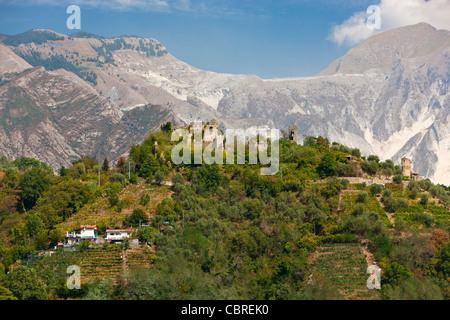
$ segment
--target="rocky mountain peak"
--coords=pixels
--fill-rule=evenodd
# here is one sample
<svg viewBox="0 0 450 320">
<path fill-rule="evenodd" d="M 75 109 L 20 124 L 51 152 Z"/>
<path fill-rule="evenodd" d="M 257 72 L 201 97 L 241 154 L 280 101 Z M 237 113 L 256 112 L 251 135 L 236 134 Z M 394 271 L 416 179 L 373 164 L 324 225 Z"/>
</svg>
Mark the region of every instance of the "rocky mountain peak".
<svg viewBox="0 0 450 320">
<path fill-rule="evenodd" d="M 408 156 L 412 161 L 412 170 L 439 183 L 450 184 L 450 141 L 449 124 L 450 32 L 422 23 L 380 33 L 368 39 L 334 62 L 316 77 L 263 80 L 253 75 L 220 74 L 195 68 L 171 56 L 164 46 L 155 39 L 127 35 L 111 38 L 101 37 L 83 32 L 64 37 L 41 30 L 6 37 L 0 47 L 0 61 L 10 61 L 10 69 L 25 73 L 30 66 L 45 66 L 38 76 L 21 76 L 29 81 L 0 86 L 0 116 L 6 118 L 15 116 L 14 104 L 28 112 L 29 116 L 42 115 L 29 123 L 45 123 L 44 127 L 33 126 L 11 132 L 11 126 L 0 132 L 4 153 L 15 156 L 45 153 L 41 158 L 53 165 L 61 165 L 77 154 L 116 157 L 127 151 L 132 143 L 137 143 L 151 130 L 168 119 L 176 123 L 187 123 L 198 120 L 207 121 L 217 118 L 220 128 L 247 128 L 255 126 L 266 126 L 285 130 L 297 123 L 298 135 L 320 135 L 353 148 L 360 148 L 363 155 L 378 154 L 382 160 L 393 159 L 398 165 L 401 157 Z M 39 145 L 35 141 L 43 135 L 55 138 Z"/>
<path fill-rule="evenodd" d="M 333 62 L 330 66 L 318 75 L 347 74 L 351 74 L 374 73 L 387 74 L 400 63 L 407 64 L 413 64 L 418 61 L 423 62 L 424 57 L 432 58 L 433 56 L 442 54 L 442 52 L 449 49 L 450 41 L 450 31 L 444 30 L 438 30 L 432 26 L 426 23 L 420 23 L 415 25 L 402 27 L 384 32 L 373 36 L 369 38 L 361 44 L 349 50 L 347 54 Z"/>
</svg>

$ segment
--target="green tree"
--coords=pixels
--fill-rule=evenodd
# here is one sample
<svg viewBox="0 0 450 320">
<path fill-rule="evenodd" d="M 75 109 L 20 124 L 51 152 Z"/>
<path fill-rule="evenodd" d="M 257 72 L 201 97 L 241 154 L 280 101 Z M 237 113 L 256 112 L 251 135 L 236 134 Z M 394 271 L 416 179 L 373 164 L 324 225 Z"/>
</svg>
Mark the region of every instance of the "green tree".
<svg viewBox="0 0 450 320">
<path fill-rule="evenodd" d="M 395 175 L 393 178 L 393 182 L 397 184 L 402 184 L 402 176 L 400 175 Z"/>
<path fill-rule="evenodd" d="M 82 168 L 84 168 L 84 170 L 91 170 L 95 167 L 94 166 L 98 165 L 98 162 L 96 158 L 94 157 L 87 156 L 83 156 L 78 160 L 73 162 L 73 165 L 76 166 L 81 163 L 84 165 L 79 167 Z M 81 171 L 80 174 L 82 174 Z"/>
<path fill-rule="evenodd" d="M 389 159 L 384 162 L 382 162 L 382 167 L 385 169 L 391 169 L 393 173 L 394 167 L 394 162 L 391 160 Z"/>
<path fill-rule="evenodd" d="M 120 173 L 115 173 L 111 175 L 110 180 L 111 183 L 117 182 L 123 184 L 124 184 L 126 179 L 125 175 L 124 175 Z"/>
<path fill-rule="evenodd" d="M 4 287 L 0 286 L 0 301 L 3 300 L 18 300 L 13 294 L 10 290 Z"/>
<path fill-rule="evenodd" d="M 162 131 L 166 132 L 170 134 L 172 134 L 173 129 L 172 124 L 171 122 L 167 122 L 162 128 Z"/>
<path fill-rule="evenodd" d="M 388 189 L 384 189 L 382 193 L 383 199 L 384 199 L 388 198 L 392 196 L 392 191 Z"/>
<path fill-rule="evenodd" d="M 109 163 L 107 158 L 105 158 L 103 162 L 102 169 L 104 172 L 108 172 L 110 168 L 109 167 Z"/>
<path fill-rule="evenodd" d="M 336 164 L 337 164 L 336 159 L 333 153 L 329 152 L 327 152 L 321 159 L 321 160 L 316 170 L 319 175 L 322 179 L 333 175 Z"/>
<path fill-rule="evenodd" d="M 184 184 L 185 180 L 183 176 L 183 175 L 179 174 L 181 173 L 177 173 L 172 176 L 171 180 L 174 185 L 177 184 Z"/>
<path fill-rule="evenodd" d="M 377 172 L 379 168 L 378 163 L 374 160 L 370 161 L 363 161 L 361 164 L 361 168 L 362 170 L 370 175 L 375 175 Z"/>
<path fill-rule="evenodd" d="M 160 165 L 154 155 L 150 154 L 148 154 L 145 161 L 142 165 L 140 169 L 140 174 L 145 178 L 152 178 L 156 171 L 159 169 Z"/>
<path fill-rule="evenodd" d="M 446 279 L 450 277 L 450 243 L 446 243 L 439 252 L 436 253 L 435 257 L 432 259 L 428 268 L 430 274 L 434 276 L 436 276 L 443 279 Z"/>
<path fill-rule="evenodd" d="M 41 231 L 41 232 L 37 234 L 35 240 L 34 245 L 36 250 L 44 250 L 48 249 L 49 241 L 48 235 L 47 231 Z"/>
<path fill-rule="evenodd" d="M 119 172 L 124 172 L 124 168 L 126 161 L 126 160 L 122 155 L 117 161 L 115 165 Z"/>
<path fill-rule="evenodd" d="M 369 155 L 367 159 L 369 162 L 372 161 L 376 162 L 377 164 L 380 160 L 379 157 L 375 155 Z"/>
<path fill-rule="evenodd" d="M 145 221 L 147 220 L 147 216 L 145 212 L 141 209 L 139 208 L 135 208 L 137 209 L 134 209 L 130 217 L 130 223 L 134 224 L 138 224 L 141 221 Z"/>
<path fill-rule="evenodd" d="M 101 279 L 93 282 L 87 285 L 87 289 L 86 287 L 87 292 L 84 298 L 84 300 L 111 300 L 111 297 L 113 293 L 113 284 L 111 280 L 107 279 Z"/>
<path fill-rule="evenodd" d="M 84 162 L 79 162 L 74 165 L 75 171 L 78 175 L 82 175 L 86 174 L 86 166 Z"/>
<path fill-rule="evenodd" d="M 209 165 L 203 164 L 203 165 L 199 167 L 198 171 L 200 184 L 204 186 L 206 190 L 211 191 L 216 191 L 222 180 L 222 175 L 220 169 L 220 167 L 216 164 Z"/>
<path fill-rule="evenodd" d="M 407 200 L 403 198 L 402 198 L 387 197 L 383 200 L 386 211 L 391 212 L 393 212 L 392 213 L 402 209 L 408 208 L 409 204 Z"/>
<path fill-rule="evenodd" d="M 51 180 L 47 172 L 38 168 L 32 168 L 31 170 L 27 170 L 21 178 L 19 182 L 19 186 L 21 190 L 21 199 L 24 206 L 26 210 L 31 209 L 35 205 L 37 201 L 44 191 L 48 189 L 51 183 Z"/>
<path fill-rule="evenodd" d="M 164 198 L 157 206 L 157 210 L 156 210 L 158 215 L 165 216 L 173 215 L 175 212 L 175 204 L 171 198 Z"/>
<path fill-rule="evenodd" d="M 119 196 L 115 193 L 113 193 L 108 196 L 108 201 L 111 207 L 112 207 L 116 206 L 119 202 Z"/>
<path fill-rule="evenodd" d="M 361 157 L 361 153 L 360 149 L 355 148 L 351 150 L 351 155 L 354 157 L 359 158 Z"/>
<path fill-rule="evenodd" d="M 49 237 L 50 244 L 51 246 L 55 246 L 64 239 L 64 236 L 60 230 L 56 229 L 51 229 L 49 233 Z"/>
<path fill-rule="evenodd" d="M 364 203 L 366 202 L 368 198 L 368 194 L 365 192 L 359 192 L 357 196 L 356 202 L 357 201 L 359 203 Z"/>
<path fill-rule="evenodd" d="M 381 193 L 383 188 L 382 187 L 381 185 L 376 184 L 372 184 L 370 188 L 370 192 L 374 195 L 377 195 Z"/>
<path fill-rule="evenodd" d="M 67 176 L 69 171 L 64 167 L 66 166 L 62 166 L 59 171 L 59 175 L 62 177 L 63 177 Z"/>
<path fill-rule="evenodd" d="M 356 176 L 356 171 L 354 167 L 350 164 L 341 163 L 337 163 L 334 169 L 334 173 L 336 176 L 343 177 L 352 177 Z"/>
<path fill-rule="evenodd" d="M 61 219 L 58 219 L 64 221 L 81 208 L 93 198 L 93 192 L 89 185 L 80 182 L 76 180 L 62 180 L 60 183 L 52 185 L 41 197 L 35 209 L 40 212 L 42 217 L 45 222 L 47 227 L 50 228 L 57 222 L 62 222 L 56 219 L 55 215 Z"/>
<path fill-rule="evenodd" d="M 37 234 L 45 230 L 45 226 L 43 221 L 39 213 L 37 213 L 30 215 L 27 219 L 27 226 L 28 234 L 31 239 L 35 238 Z"/>
<path fill-rule="evenodd" d="M 165 173 L 159 170 L 158 169 L 155 173 L 155 179 L 156 183 L 161 184 L 162 184 L 165 179 Z"/>
<path fill-rule="evenodd" d="M 155 238 L 156 229 L 155 229 L 151 227 L 143 227 L 138 230 L 138 236 L 140 241 L 143 241 L 147 243 L 151 243 Z"/>
<path fill-rule="evenodd" d="M 139 201 L 139 204 L 145 207 L 146 206 L 149 204 L 150 200 L 150 196 L 146 193 L 142 195 Z"/>
<path fill-rule="evenodd" d="M 419 195 L 420 193 L 418 189 L 416 188 L 413 188 L 411 191 L 410 189 L 409 196 L 411 199 L 416 199 Z"/>
<path fill-rule="evenodd" d="M 16 165 L 19 170 L 26 170 L 30 168 L 42 169 L 48 172 L 48 173 L 52 173 L 53 169 L 49 167 L 48 166 L 48 165 L 35 159 L 27 157 L 21 157 L 21 158 L 14 160 L 15 167 Z"/>
<path fill-rule="evenodd" d="M 383 299 L 388 300 L 442 300 L 443 298 L 440 288 L 432 279 L 426 278 L 421 281 L 415 277 L 410 277 L 401 280 L 394 285 L 386 285 L 380 292 Z"/>
<path fill-rule="evenodd" d="M 411 272 L 408 269 L 408 268 L 396 262 L 393 262 L 387 266 L 383 273 L 382 279 L 382 285 L 392 285 L 390 286 L 397 285 L 401 281 L 405 279 L 409 278 L 413 276 Z"/>
<path fill-rule="evenodd" d="M 425 193 L 421 195 L 421 198 L 420 203 L 425 206 L 428 202 L 429 198 L 428 194 L 425 194 Z"/>
<path fill-rule="evenodd" d="M 46 292 L 45 285 L 38 277 L 36 271 L 32 268 L 28 268 L 24 266 L 19 266 L 16 268 L 7 275 L 4 282 L 6 287 L 12 292 L 14 296 L 21 300 L 47 300 L 48 296 Z"/>
<path fill-rule="evenodd" d="M 353 211 L 353 215 L 357 216 L 361 216 L 364 212 L 364 205 L 361 203 L 357 203 L 359 204 L 356 204 Z"/>
</svg>

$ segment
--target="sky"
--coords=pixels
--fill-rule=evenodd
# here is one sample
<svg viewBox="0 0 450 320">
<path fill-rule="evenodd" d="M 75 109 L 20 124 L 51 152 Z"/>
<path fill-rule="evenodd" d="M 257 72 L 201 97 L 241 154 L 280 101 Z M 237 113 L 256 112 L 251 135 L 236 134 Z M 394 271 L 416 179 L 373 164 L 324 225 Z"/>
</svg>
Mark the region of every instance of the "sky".
<svg viewBox="0 0 450 320">
<path fill-rule="evenodd" d="M 161 42 L 173 56 L 195 67 L 220 73 L 253 74 L 266 78 L 312 76 L 320 72 L 335 60 L 343 55 L 352 47 L 360 43 L 373 34 L 402 26 L 426 21 L 438 29 L 450 29 L 450 0 L 170 0 L 11 0 L 0 0 L 0 33 L 12 35 L 39 28 L 48 29 L 65 34 L 81 31 L 110 37 L 128 34 L 154 38 Z M 79 5 L 81 12 L 81 30 L 71 30 L 67 28 L 66 22 L 70 15 L 65 10 L 72 4 Z M 366 23 L 372 12 L 366 13 L 371 4 L 379 7 L 380 29 L 369 28 Z"/>
</svg>

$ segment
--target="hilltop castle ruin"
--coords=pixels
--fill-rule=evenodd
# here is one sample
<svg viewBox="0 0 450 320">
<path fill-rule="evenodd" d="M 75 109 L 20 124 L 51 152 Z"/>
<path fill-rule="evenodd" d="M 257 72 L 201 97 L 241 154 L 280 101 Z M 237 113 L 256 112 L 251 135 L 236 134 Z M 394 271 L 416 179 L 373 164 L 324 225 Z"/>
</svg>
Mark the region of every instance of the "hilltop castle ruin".
<svg viewBox="0 0 450 320">
<path fill-rule="evenodd" d="M 298 137 L 297 128 L 297 124 L 294 124 L 294 126 L 292 129 L 289 125 L 289 130 L 288 134 L 289 136 L 289 140 L 294 141 L 296 143 L 298 143 Z"/>
</svg>

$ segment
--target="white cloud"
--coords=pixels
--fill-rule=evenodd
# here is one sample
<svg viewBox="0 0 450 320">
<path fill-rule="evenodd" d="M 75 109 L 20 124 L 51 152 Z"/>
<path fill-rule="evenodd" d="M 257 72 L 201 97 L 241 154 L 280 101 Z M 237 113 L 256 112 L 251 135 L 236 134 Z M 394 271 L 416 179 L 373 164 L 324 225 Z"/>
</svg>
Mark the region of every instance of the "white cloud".
<svg viewBox="0 0 450 320">
<path fill-rule="evenodd" d="M 381 30 L 367 28 L 366 21 L 367 17 L 366 12 L 358 12 L 341 24 L 334 27 L 329 37 L 330 40 L 339 44 L 351 45 L 352 46 L 358 44 L 370 36 L 380 32 L 403 26 L 416 24 L 424 21 L 438 29 L 445 29 L 450 30 L 450 0 L 381 0 L 379 4 L 373 3 L 380 7 L 381 19 Z"/>
</svg>

